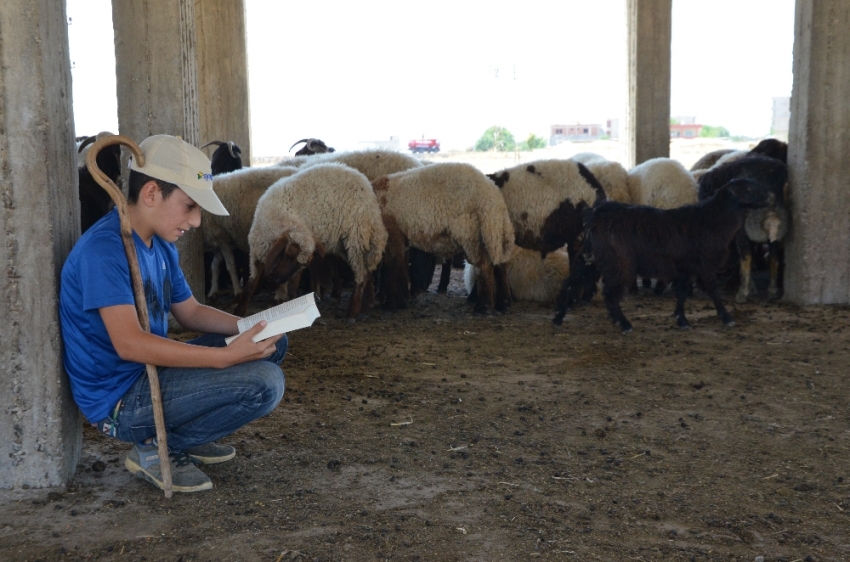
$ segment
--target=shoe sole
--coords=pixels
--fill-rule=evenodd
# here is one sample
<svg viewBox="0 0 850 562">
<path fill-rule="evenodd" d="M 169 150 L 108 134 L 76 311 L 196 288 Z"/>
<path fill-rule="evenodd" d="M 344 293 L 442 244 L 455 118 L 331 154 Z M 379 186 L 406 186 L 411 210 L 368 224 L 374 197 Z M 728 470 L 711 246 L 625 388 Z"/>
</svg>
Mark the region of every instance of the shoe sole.
<svg viewBox="0 0 850 562">
<path fill-rule="evenodd" d="M 226 456 L 212 457 L 208 457 L 189 454 L 188 456 L 195 462 L 201 464 L 207 465 L 216 464 L 228 461 L 232 459 L 236 456 L 236 452 L 234 450 L 232 453 Z"/>
<path fill-rule="evenodd" d="M 134 475 L 147 481 L 162 490 L 166 489 L 163 482 L 149 473 L 142 467 L 129 458 L 125 458 L 125 467 Z M 176 492 L 189 493 L 208 490 L 214 488 L 211 480 L 204 483 L 194 486 L 183 486 L 172 484 L 172 491 Z"/>
</svg>

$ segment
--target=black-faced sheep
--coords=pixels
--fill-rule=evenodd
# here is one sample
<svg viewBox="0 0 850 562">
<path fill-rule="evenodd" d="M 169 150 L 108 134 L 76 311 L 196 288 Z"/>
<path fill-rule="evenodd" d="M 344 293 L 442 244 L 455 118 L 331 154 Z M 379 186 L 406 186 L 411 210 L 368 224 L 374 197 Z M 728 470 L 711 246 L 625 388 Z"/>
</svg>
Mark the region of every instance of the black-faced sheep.
<svg viewBox="0 0 850 562">
<path fill-rule="evenodd" d="M 211 169 L 213 176 L 238 170 L 243 168 L 241 156 L 241 149 L 232 141 L 223 141 L 215 140 L 207 143 L 200 148 L 202 149 L 214 144 L 218 146 L 211 158 Z"/>
<path fill-rule="evenodd" d="M 687 297 L 691 278 L 695 277 L 698 284 L 711 298 L 724 325 L 730 326 L 735 323 L 720 299 L 717 283 L 717 273 L 727 260 L 730 244 L 743 224 L 746 210 L 767 206 L 775 195 L 751 180 L 735 180 L 721 188 L 710 198 L 693 204 L 667 210 L 610 202 L 601 203 L 591 211 L 587 225 L 587 248 L 590 252 L 583 261 L 592 264 L 581 269 L 580 275 L 601 275 L 606 306 L 612 319 L 625 333 L 631 331 L 632 325 L 623 314 L 619 303 L 626 289 L 634 283 L 637 276 L 672 279 L 677 301 L 674 315 L 680 328 L 690 327 L 684 312 L 684 302 Z M 584 283 L 574 278 L 575 272 L 564 283 L 553 322 L 560 326 L 566 311 L 567 294 Z"/>
<path fill-rule="evenodd" d="M 788 175 L 787 166 L 781 160 L 756 153 L 712 168 L 699 179 L 699 198 L 705 199 L 711 196 L 726 183 L 736 179 L 747 179 L 756 182 L 774 195 L 770 206 L 750 211 L 746 214 L 744 226 L 736 236 L 735 241 L 740 261 L 740 282 L 736 302 L 745 303 L 751 292 L 752 276 L 752 244 L 769 244 L 769 258 L 770 277 L 768 293 L 771 298 L 779 297 L 779 282 L 781 243 L 789 228 L 790 216 L 785 204 Z"/>
<path fill-rule="evenodd" d="M 232 283 L 234 296 L 239 296 L 242 291 L 233 250 L 238 249 L 247 255 L 249 250 L 248 237 L 257 204 L 260 198 L 272 184 L 281 178 L 291 176 L 299 171 L 295 168 L 271 167 L 246 168 L 224 174 L 214 176 L 213 189 L 230 213 L 228 216 L 220 216 L 202 211 L 202 219 L 205 249 L 214 253 L 211 269 L 211 285 L 207 298 L 213 299 L 219 292 L 219 270 L 222 258 Z"/>
<path fill-rule="evenodd" d="M 349 320 L 353 321 L 363 309 L 365 292 L 372 273 L 379 264 L 387 242 L 387 232 L 381 218 L 381 211 L 370 183 L 363 174 L 345 165 L 329 163 L 309 167 L 276 182 L 264 193 L 258 202 L 249 234 L 251 276 L 236 311 L 239 316 L 245 313 L 249 301 L 260 280 L 267 274 L 275 276 L 275 280 L 282 283 L 312 261 L 314 254 L 322 257 L 326 252 L 342 257 L 353 270 L 355 284 L 348 310 Z M 367 294 L 365 300 L 367 307 L 371 300 Z"/>
<path fill-rule="evenodd" d="M 102 217 L 107 214 L 113 205 L 112 199 L 106 191 L 95 182 L 86 165 L 86 156 L 90 147 L 96 140 L 113 134 L 108 132 L 102 132 L 95 136 L 83 137 L 78 138 L 77 157 L 77 162 L 79 186 L 80 218 L 81 233 L 83 233 Z M 106 147 L 97 154 L 96 162 L 100 170 L 106 174 L 116 185 L 120 185 L 121 166 L 120 159 L 120 145 L 116 144 Z"/>
<path fill-rule="evenodd" d="M 517 246 L 538 251 L 544 257 L 551 252 L 566 246 L 573 262 L 582 253 L 583 214 L 597 202 L 608 200 L 604 188 L 586 166 L 572 160 L 559 160 L 554 159 L 536 161 L 506 169 L 488 176 L 499 188 L 505 200 L 515 232 Z M 594 282 L 584 288 L 582 299 L 589 301 L 597 289 Z"/>
<path fill-rule="evenodd" d="M 468 261 L 482 271 L 479 286 L 479 298 L 475 308 L 476 313 L 484 313 L 493 308 L 504 310 L 508 304 L 507 284 L 502 272 L 496 275 L 495 267 L 505 262 L 510 256 L 513 246 L 514 235 L 505 201 L 491 181 L 481 172 L 469 164 L 457 163 L 438 163 L 382 177 L 372 182 L 389 235 L 383 269 L 386 281 L 382 283 L 386 306 L 391 309 L 405 307 L 409 296 L 407 246 L 415 247 L 445 260 L 462 251 L 466 254 Z"/>
</svg>

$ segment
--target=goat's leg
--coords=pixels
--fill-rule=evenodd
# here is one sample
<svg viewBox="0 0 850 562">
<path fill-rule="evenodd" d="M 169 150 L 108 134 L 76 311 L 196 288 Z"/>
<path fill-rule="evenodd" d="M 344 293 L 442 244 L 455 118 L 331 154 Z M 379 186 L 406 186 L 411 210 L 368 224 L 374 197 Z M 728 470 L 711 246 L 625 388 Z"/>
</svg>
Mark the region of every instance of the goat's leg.
<svg viewBox="0 0 850 562">
<path fill-rule="evenodd" d="M 735 321 L 724 305 L 721 299 L 719 287 L 717 281 L 716 274 L 712 274 L 699 279 L 700 286 L 705 293 L 709 295 L 722 322 L 725 326 L 730 327 L 735 326 Z"/>
<path fill-rule="evenodd" d="M 213 299 L 219 292 L 219 280 L 220 266 L 222 259 L 222 254 L 220 250 L 216 250 L 214 253 L 210 268 L 211 279 L 210 284 L 210 290 L 207 295 L 207 299 Z"/>
<path fill-rule="evenodd" d="M 752 254 L 749 240 L 743 229 L 736 235 L 736 245 L 739 253 L 740 265 L 739 263 L 740 277 L 739 288 L 736 297 L 736 302 L 741 303 L 746 303 L 750 293 L 752 262 Z"/>
<path fill-rule="evenodd" d="M 768 297 L 771 299 L 775 299 L 779 298 L 779 291 L 778 282 L 780 266 L 780 242 L 776 241 L 769 243 L 769 264 L 770 278 L 768 290 Z"/>
<path fill-rule="evenodd" d="M 619 325 L 624 334 L 632 331 L 632 324 L 627 320 L 622 311 L 619 303 L 622 298 L 625 291 L 623 283 L 609 282 L 603 279 L 603 294 L 606 307 L 612 320 Z"/>
<path fill-rule="evenodd" d="M 556 325 L 560 326 L 567 311 L 571 309 L 576 300 L 580 297 L 583 291 L 592 286 L 594 292 L 599 276 L 596 266 L 586 261 L 584 256 L 578 256 L 577 259 L 572 260 L 570 272 L 567 278 L 563 281 L 562 286 L 556 301 L 556 314 L 552 321 Z"/>
<path fill-rule="evenodd" d="M 444 260 L 442 264 L 440 278 L 437 290 L 437 294 L 446 294 L 447 290 L 450 280 L 452 264 L 452 258 L 447 258 L 449 259 Z"/>
<path fill-rule="evenodd" d="M 673 288 L 677 299 L 676 303 L 676 307 L 673 315 L 676 319 L 677 325 L 679 328 L 686 329 L 690 328 L 690 325 L 686 318 L 684 308 L 684 303 L 688 295 L 688 278 L 678 278 L 673 280 Z"/>
<path fill-rule="evenodd" d="M 474 311 L 477 314 L 485 314 L 493 310 L 494 303 L 494 268 L 492 264 L 484 262 L 478 265 L 479 273 L 477 280 L 478 296 Z"/>
</svg>

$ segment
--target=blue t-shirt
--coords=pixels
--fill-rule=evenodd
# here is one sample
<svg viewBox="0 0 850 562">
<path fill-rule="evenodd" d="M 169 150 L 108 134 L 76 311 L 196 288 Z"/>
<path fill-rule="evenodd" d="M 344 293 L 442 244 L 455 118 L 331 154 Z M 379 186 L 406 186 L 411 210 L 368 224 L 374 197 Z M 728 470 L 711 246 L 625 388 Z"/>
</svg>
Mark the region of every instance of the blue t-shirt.
<svg viewBox="0 0 850 562">
<path fill-rule="evenodd" d="M 87 231 L 76 243 L 62 269 L 60 292 L 60 320 L 64 346 L 64 367 L 69 376 L 72 394 L 78 406 L 89 421 L 97 422 L 107 417 L 120 399 L 146 370 L 143 364 L 124 360 L 119 357 L 110 339 L 98 309 L 114 305 L 135 304 L 133 288 L 121 234 L 118 212 L 114 209 Z M 176 247 L 155 235 L 149 249 L 134 231 L 134 239 L 144 287 L 152 333 L 167 338 L 169 312 L 172 303 L 183 302 L 192 295 L 180 267 Z"/>
</svg>

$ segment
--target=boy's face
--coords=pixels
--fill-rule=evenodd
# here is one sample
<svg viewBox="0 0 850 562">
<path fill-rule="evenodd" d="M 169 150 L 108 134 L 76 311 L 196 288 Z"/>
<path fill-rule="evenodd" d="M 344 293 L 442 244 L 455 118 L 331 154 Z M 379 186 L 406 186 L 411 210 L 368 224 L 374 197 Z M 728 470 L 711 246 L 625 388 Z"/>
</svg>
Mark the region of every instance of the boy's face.
<svg viewBox="0 0 850 562">
<path fill-rule="evenodd" d="M 163 198 L 161 193 L 157 188 L 156 209 L 156 223 L 154 227 L 154 232 L 163 239 L 169 242 L 175 242 L 191 228 L 197 228 L 201 223 L 201 207 L 183 191 L 179 188 L 173 190 L 167 198 Z"/>
</svg>

